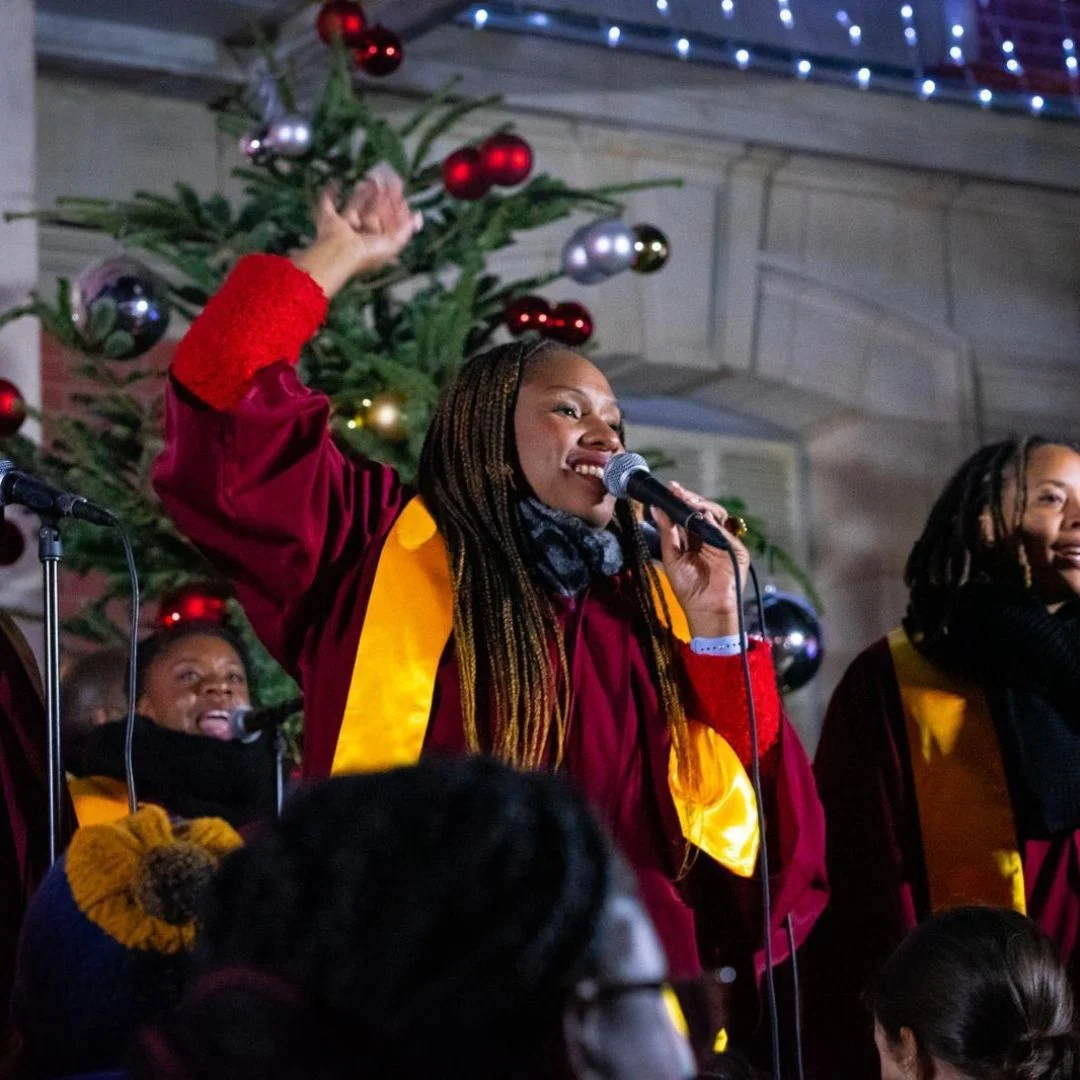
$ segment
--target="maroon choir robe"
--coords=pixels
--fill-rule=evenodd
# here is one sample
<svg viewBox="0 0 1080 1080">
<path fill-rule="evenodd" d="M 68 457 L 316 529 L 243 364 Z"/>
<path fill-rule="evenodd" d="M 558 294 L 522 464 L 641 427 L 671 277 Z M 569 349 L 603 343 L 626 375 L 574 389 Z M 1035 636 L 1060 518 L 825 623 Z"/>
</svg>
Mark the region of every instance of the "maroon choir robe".
<svg viewBox="0 0 1080 1080">
<path fill-rule="evenodd" d="M 889 642 L 882 638 L 851 664 L 829 703 L 814 767 L 828 822 L 827 865 L 830 888 L 830 902 L 802 951 L 804 1028 L 809 1074 L 815 1080 L 875 1080 L 880 1074 L 872 1033 L 874 1024 L 861 998 L 870 980 L 905 934 L 932 912 L 905 717 Z M 1080 832 L 1051 838 L 1018 837 L 1023 866 L 1028 914 L 1056 943 L 1075 981 L 1080 971 Z"/>
<path fill-rule="evenodd" d="M 329 775 L 379 554 L 385 538 L 412 494 L 388 466 L 343 456 L 329 435 L 330 402 L 302 385 L 290 364 L 324 317 L 327 302 L 314 282 L 282 258 L 246 257 L 190 330 L 174 358 L 166 412 L 166 449 L 155 465 L 154 484 L 176 525 L 230 578 L 262 642 L 300 684 L 305 694 L 305 773 L 312 778 Z M 756 881 L 739 879 L 702 856 L 686 881 L 676 882 L 683 845 L 667 785 L 668 730 L 623 581 L 618 577 L 598 582 L 561 610 L 575 700 L 563 767 L 589 798 L 631 860 L 677 978 L 712 967 L 733 966 L 754 1000 L 755 968 L 763 942 Z M 825 904 L 823 820 L 807 758 L 793 730 L 781 720 L 767 650 L 757 644 L 751 651 L 756 696 L 761 702 L 763 740 L 768 744 L 766 808 L 773 875 L 773 941 L 777 958 L 786 956 L 785 918 L 790 915 L 800 942 Z M 742 756 L 749 751 L 739 658 L 697 656 L 682 648 L 688 712 L 719 730 Z M 425 752 L 460 752 L 464 747 L 456 657 L 451 639 L 439 666 Z"/>
</svg>

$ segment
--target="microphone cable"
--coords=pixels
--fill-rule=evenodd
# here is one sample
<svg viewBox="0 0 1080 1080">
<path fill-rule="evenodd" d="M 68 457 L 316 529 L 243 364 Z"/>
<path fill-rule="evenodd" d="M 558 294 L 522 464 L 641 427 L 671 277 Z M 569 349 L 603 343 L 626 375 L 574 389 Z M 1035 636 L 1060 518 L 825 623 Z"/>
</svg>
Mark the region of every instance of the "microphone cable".
<svg viewBox="0 0 1080 1080">
<path fill-rule="evenodd" d="M 124 766 L 128 800 L 129 813 L 134 815 L 138 807 L 133 765 L 133 740 L 135 723 L 138 641 L 140 606 L 140 590 L 133 549 L 127 533 L 119 518 L 112 511 L 106 510 L 105 514 L 119 534 L 123 546 L 128 569 L 131 595 L 131 613 L 129 635 L 128 690 L 128 706 L 125 724 L 124 755 Z"/>
<path fill-rule="evenodd" d="M 733 565 L 741 661 L 748 711 L 751 751 L 751 778 L 756 800 L 760 847 L 758 864 L 762 898 L 762 920 L 764 928 L 765 978 L 770 1019 L 770 1041 L 774 1080 L 782 1080 L 779 1023 L 771 928 L 772 910 L 770 877 L 763 787 L 761 778 L 759 729 L 749 664 L 749 640 L 746 633 L 743 589 L 740 571 L 735 550 L 729 546 L 728 553 Z M 764 621 L 760 586 L 756 572 L 751 562 L 748 569 L 753 585 L 761 623 L 763 647 L 769 648 L 767 633 Z"/>
</svg>

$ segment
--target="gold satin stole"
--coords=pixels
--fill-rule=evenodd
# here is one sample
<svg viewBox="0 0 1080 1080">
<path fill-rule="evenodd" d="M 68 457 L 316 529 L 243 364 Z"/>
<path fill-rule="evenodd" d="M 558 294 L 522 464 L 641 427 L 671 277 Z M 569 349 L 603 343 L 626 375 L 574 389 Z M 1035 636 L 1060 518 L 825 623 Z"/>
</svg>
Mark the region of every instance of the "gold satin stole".
<svg viewBox="0 0 1080 1080">
<path fill-rule="evenodd" d="M 380 770 L 414 764 L 421 755 L 430 717 L 439 660 L 452 633 L 452 591 L 447 553 L 432 516 L 417 496 L 406 506 L 388 535 L 378 563 L 360 639 L 346 706 L 331 770 L 333 774 Z M 753 872 L 760 841 L 756 801 L 750 780 L 730 745 L 706 724 L 690 721 L 691 751 L 697 756 L 701 781 L 693 791 L 685 790 L 678 777 L 674 749 L 669 760 L 669 785 L 684 837 L 738 875 L 748 878 Z M 662 576 L 676 636 L 686 642 L 690 636 L 681 609 Z"/>
<path fill-rule="evenodd" d="M 975 684 L 950 676 L 924 658 L 909 640 L 903 629 L 896 629 L 888 637 L 904 710 L 932 911 L 960 905 L 984 905 L 1010 908 L 1026 914 L 1026 897 L 1021 854 L 1018 849 L 1015 823 L 996 731 L 984 692 Z"/>
</svg>

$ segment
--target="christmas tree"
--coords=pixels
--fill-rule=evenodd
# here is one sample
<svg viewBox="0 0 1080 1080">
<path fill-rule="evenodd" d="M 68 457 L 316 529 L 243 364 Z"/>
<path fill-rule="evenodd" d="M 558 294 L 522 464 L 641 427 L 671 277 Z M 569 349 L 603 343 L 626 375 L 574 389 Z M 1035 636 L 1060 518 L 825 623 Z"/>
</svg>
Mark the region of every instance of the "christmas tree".
<svg viewBox="0 0 1080 1080">
<path fill-rule="evenodd" d="M 90 269 L 73 284 L 62 279 L 52 300 L 33 294 L 28 304 L 0 316 L 0 324 L 31 315 L 76 358 L 74 373 L 83 388 L 72 397 L 77 414 L 42 417 L 46 438 L 40 446 L 15 433 L 0 442 L 0 450 L 23 468 L 109 507 L 124 521 L 132 537 L 144 599 L 162 606 L 159 618 L 223 615 L 244 627 L 226 586 L 164 515 L 148 483 L 150 464 L 161 448 L 163 375 L 137 359 L 164 334 L 169 312 L 192 320 L 241 256 L 255 252 L 284 254 L 313 238 L 312 207 L 328 184 L 345 193 L 374 166 L 385 162 L 403 178 L 411 206 L 425 216 L 425 226 L 393 267 L 367 280 L 354 280 L 334 299 L 324 326 L 300 358 L 303 379 L 333 401 L 334 435 L 347 452 L 367 454 L 412 474 L 436 396 L 464 358 L 485 347 L 503 327 L 515 334 L 538 332 L 580 349 L 592 334 L 592 317 L 579 303 L 549 304 L 535 292 L 565 273 L 587 285 L 626 269 L 652 273 L 667 260 L 667 241 L 656 227 L 623 224 L 618 197 L 647 184 L 577 191 L 548 173 L 533 174 L 532 148 L 505 125 L 441 158 L 435 153 L 456 125 L 499 99 L 463 100 L 448 86 L 396 123 L 379 114 L 357 80 L 354 65 L 379 76 L 401 62 L 401 43 L 382 28 L 358 28 L 369 37 L 345 47 L 357 29 L 341 19 L 360 8 L 338 0 L 324 6 L 319 25 L 330 46 L 326 86 L 310 116 L 298 111 L 291 80 L 273 66 L 272 53 L 249 91 L 220 107 L 219 126 L 241 140 L 249 163 L 235 171 L 245 195 L 238 207 L 219 194 L 204 198 L 182 183 L 169 196 L 142 192 L 127 200 L 64 199 L 38 219 L 105 233 L 164 269 L 160 276 L 132 258 L 113 259 Z M 104 591 L 64 626 L 67 633 L 101 643 L 122 639 L 126 622 L 118 601 L 128 594 L 127 568 L 122 552 L 110 534 L 72 522 L 65 525 L 65 566 L 71 573 L 104 575 Z M 521 234 L 566 218 L 577 210 L 598 219 L 569 237 L 562 264 L 543 277 L 508 281 L 487 270 L 486 260 Z M 263 701 L 280 699 L 291 691 L 283 674 L 256 648 L 254 682 Z"/>
</svg>

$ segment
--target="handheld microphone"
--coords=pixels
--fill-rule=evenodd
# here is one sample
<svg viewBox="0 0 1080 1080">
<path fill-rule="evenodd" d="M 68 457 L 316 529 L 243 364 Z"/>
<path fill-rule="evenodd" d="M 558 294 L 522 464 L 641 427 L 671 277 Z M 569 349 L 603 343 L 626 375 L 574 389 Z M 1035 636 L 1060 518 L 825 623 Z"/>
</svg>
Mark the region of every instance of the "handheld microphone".
<svg viewBox="0 0 1080 1080">
<path fill-rule="evenodd" d="M 603 472 L 603 483 L 608 492 L 618 498 L 630 498 L 661 510 L 674 522 L 705 544 L 724 551 L 731 551 L 728 537 L 701 513 L 690 506 L 671 491 L 668 487 L 651 475 L 647 462 L 641 455 L 627 452 L 615 455 L 607 463 Z"/>
<path fill-rule="evenodd" d="M 250 739 L 265 730 L 275 729 L 291 716 L 299 712 L 303 705 L 303 697 L 261 709 L 254 709 L 250 706 L 238 706 L 229 710 L 229 723 L 230 737 L 235 740 Z"/>
<path fill-rule="evenodd" d="M 0 457 L 0 509 L 7 505 L 17 505 L 25 507 L 43 516 L 69 516 L 101 526 L 113 526 L 115 522 L 108 511 L 82 496 L 58 490 L 45 482 L 22 471 L 9 459 Z"/>
</svg>

